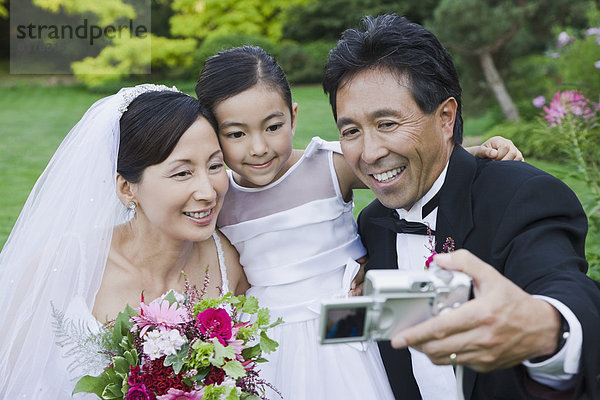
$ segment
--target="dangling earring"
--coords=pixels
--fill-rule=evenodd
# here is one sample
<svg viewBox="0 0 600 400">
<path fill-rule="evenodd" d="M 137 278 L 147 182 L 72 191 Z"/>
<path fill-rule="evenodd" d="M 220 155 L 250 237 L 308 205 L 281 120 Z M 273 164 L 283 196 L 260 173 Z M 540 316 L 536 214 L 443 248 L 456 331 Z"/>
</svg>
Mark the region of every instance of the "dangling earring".
<svg viewBox="0 0 600 400">
<path fill-rule="evenodd" d="M 135 215 L 136 209 L 136 203 L 134 201 L 130 201 L 128 204 L 127 208 L 128 208 L 132 215 Z"/>
</svg>

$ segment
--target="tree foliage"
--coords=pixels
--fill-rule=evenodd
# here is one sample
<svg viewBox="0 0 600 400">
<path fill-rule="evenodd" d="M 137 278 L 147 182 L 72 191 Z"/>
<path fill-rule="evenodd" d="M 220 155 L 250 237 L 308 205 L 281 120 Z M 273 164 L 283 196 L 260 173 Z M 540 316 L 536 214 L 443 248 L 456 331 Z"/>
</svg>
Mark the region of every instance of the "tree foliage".
<svg viewBox="0 0 600 400">
<path fill-rule="evenodd" d="M 108 25 L 116 21 L 121 18 L 125 18 L 132 19 L 136 17 L 136 10 L 131 4 L 127 4 L 121 0 L 105 0 L 101 1 L 93 0 L 33 0 L 33 4 L 41 8 L 54 12 L 63 11 L 72 15 L 76 15 L 90 13 L 98 17 L 99 24 L 104 25 Z"/>
<path fill-rule="evenodd" d="M 278 40 L 282 37 L 283 19 L 283 14 L 287 8 L 304 3 L 306 0 L 292 0 L 284 2 L 277 0 L 175 0 L 172 5 L 175 14 L 170 18 L 171 33 L 176 36 L 191 37 L 201 39 L 205 39 L 211 36 L 221 36 L 227 34 L 237 34 L 260 35 L 273 40 Z"/>
<path fill-rule="evenodd" d="M 122 79 L 135 74 L 145 74 L 149 72 L 151 66 L 155 68 L 184 68 L 191 65 L 193 53 L 196 47 L 196 41 L 192 39 L 169 39 L 152 35 L 151 40 L 124 35 L 123 37 L 115 39 L 112 45 L 104 48 L 96 58 L 88 57 L 72 64 L 73 71 L 80 80 L 92 87 L 101 85 L 107 82 Z M 151 43 L 151 49 L 147 47 Z"/>
<path fill-rule="evenodd" d="M 303 43 L 307 43 L 316 40 L 325 40 L 336 41 L 345 29 L 357 26 L 364 15 L 376 16 L 385 13 L 395 13 L 405 16 L 415 22 L 421 23 L 440 0 L 406 0 L 402 1 L 394 0 L 310 0 L 304 5 L 298 5 L 291 7 L 286 14 L 286 23 L 283 29 L 283 37 Z"/>
<path fill-rule="evenodd" d="M 503 80 L 513 72 L 512 65 L 518 58 L 536 52 L 541 52 L 553 36 L 552 29 L 558 24 L 568 24 L 581 27 L 585 24 L 585 11 L 589 4 L 587 0 L 510 0 L 503 1 L 488 0 L 441 0 L 426 24 L 458 58 L 457 64 L 461 66 L 461 75 L 469 78 L 462 81 L 470 95 L 476 97 L 488 106 L 485 99 L 488 95 L 482 87 L 492 88 L 493 84 L 490 80 L 490 76 L 485 77 L 482 59 L 487 52 L 488 59 L 485 65 L 490 66 L 490 59 L 500 81 L 503 86 Z M 487 78 L 487 83 L 482 85 L 483 78 Z"/>
<path fill-rule="evenodd" d="M 8 17 L 8 12 L 6 8 L 5 3 L 6 0 L 0 0 L 0 18 L 7 19 Z"/>
</svg>

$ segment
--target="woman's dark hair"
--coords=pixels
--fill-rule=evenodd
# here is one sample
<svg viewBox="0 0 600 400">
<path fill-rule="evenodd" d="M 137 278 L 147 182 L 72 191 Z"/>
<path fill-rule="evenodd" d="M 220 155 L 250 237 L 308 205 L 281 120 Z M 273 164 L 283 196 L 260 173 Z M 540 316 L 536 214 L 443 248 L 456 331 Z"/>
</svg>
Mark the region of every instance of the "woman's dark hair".
<svg viewBox="0 0 600 400">
<path fill-rule="evenodd" d="M 292 113 L 292 98 L 289 84 L 283 71 L 273 57 L 260 47 L 252 46 L 242 46 L 219 52 L 207 60 L 201 73 L 196 86 L 196 94 L 200 103 L 207 107 L 213 115 L 211 122 L 217 131 L 217 123 L 214 117 L 214 109 L 217 104 L 246 90 L 260 83 L 267 85 L 279 92 Z"/>
<path fill-rule="evenodd" d="M 149 166 L 161 163 L 169 156 L 185 131 L 195 122 L 198 117 L 207 115 L 206 111 L 200 107 L 198 101 L 192 97 L 184 93 L 168 91 L 155 91 L 141 94 L 132 101 L 120 120 L 120 141 L 117 165 L 117 172 L 131 183 L 138 183 L 141 179 L 144 169 Z"/>
<path fill-rule="evenodd" d="M 339 88 L 359 72 L 375 68 L 384 68 L 397 75 L 399 79 L 407 78 L 413 98 L 424 113 L 431 114 L 444 101 L 450 97 L 454 98 L 458 104 L 452 142 L 459 145 L 462 141 L 461 90 L 458 75 L 450 55 L 433 34 L 418 24 L 412 23 L 405 18 L 391 14 L 377 17 L 364 17 L 361 29 L 349 29 L 343 32 L 341 39 L 330 52 L 326 66 L 323 81 L 323 88 L 329 99 L 335 117 L 337 121 L 336 96 Z"/>
</svg>

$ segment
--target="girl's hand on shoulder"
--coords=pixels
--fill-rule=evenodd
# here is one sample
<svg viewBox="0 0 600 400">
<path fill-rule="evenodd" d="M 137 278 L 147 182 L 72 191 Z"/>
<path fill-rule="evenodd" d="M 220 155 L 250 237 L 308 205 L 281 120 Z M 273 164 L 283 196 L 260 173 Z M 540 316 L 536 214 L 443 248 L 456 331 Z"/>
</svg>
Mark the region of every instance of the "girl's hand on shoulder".
<svg viewBox="0 0 600 400">
<path fill-rule="evenodd" d="M 367 261 L 367 256 L 364 256 L 357 260 L 356 260 L 360 265 L 360 267 L 350 286 L 349 296 L 362 296 L 364 282 L 365 274 L 365 268 Z"/>
<path fill-rule="evenodd" d="M 503 160 L 507 160 L 524 161 L 523 155 L 511 140 L 505 138 L 500 136 L 494 136 L 478 146 L 472 146 L 465 149 L 474 156 L 481 158 L 487 158 L 498 161 Z"/>
</svg>

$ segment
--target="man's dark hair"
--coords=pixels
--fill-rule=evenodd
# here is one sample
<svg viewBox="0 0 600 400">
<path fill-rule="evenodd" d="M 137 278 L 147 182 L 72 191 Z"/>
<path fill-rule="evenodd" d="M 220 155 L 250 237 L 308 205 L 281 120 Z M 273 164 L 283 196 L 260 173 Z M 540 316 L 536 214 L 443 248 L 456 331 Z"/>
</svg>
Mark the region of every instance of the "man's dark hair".
<svg viewBox="0 0 600 400">
<path fill-rule="evenodd" d="M 433 34 L 418 24 L 412 23 L 405 18 L 392 14 L 379 16 L 375 18 L 368 16 L 363 19 L 361 28 L 345 30 L 336 46 L 330 51 L 323 80 L 323 88 L 329 99 L 335 119 L 337 120 L 336 97 L 338 89 L 361 71 L 377 68 L 384 68 L 397 75 L 399 79 L 407 79 L 410 91 L 416 103 L 425 114 L 432 114 L 440 104 L 451 96 L 458 104 L 453 134 L 453 143 L 460 144 L 462 140 L 461 89 L 457 73 L 450 55 Z"/>
</svg>

